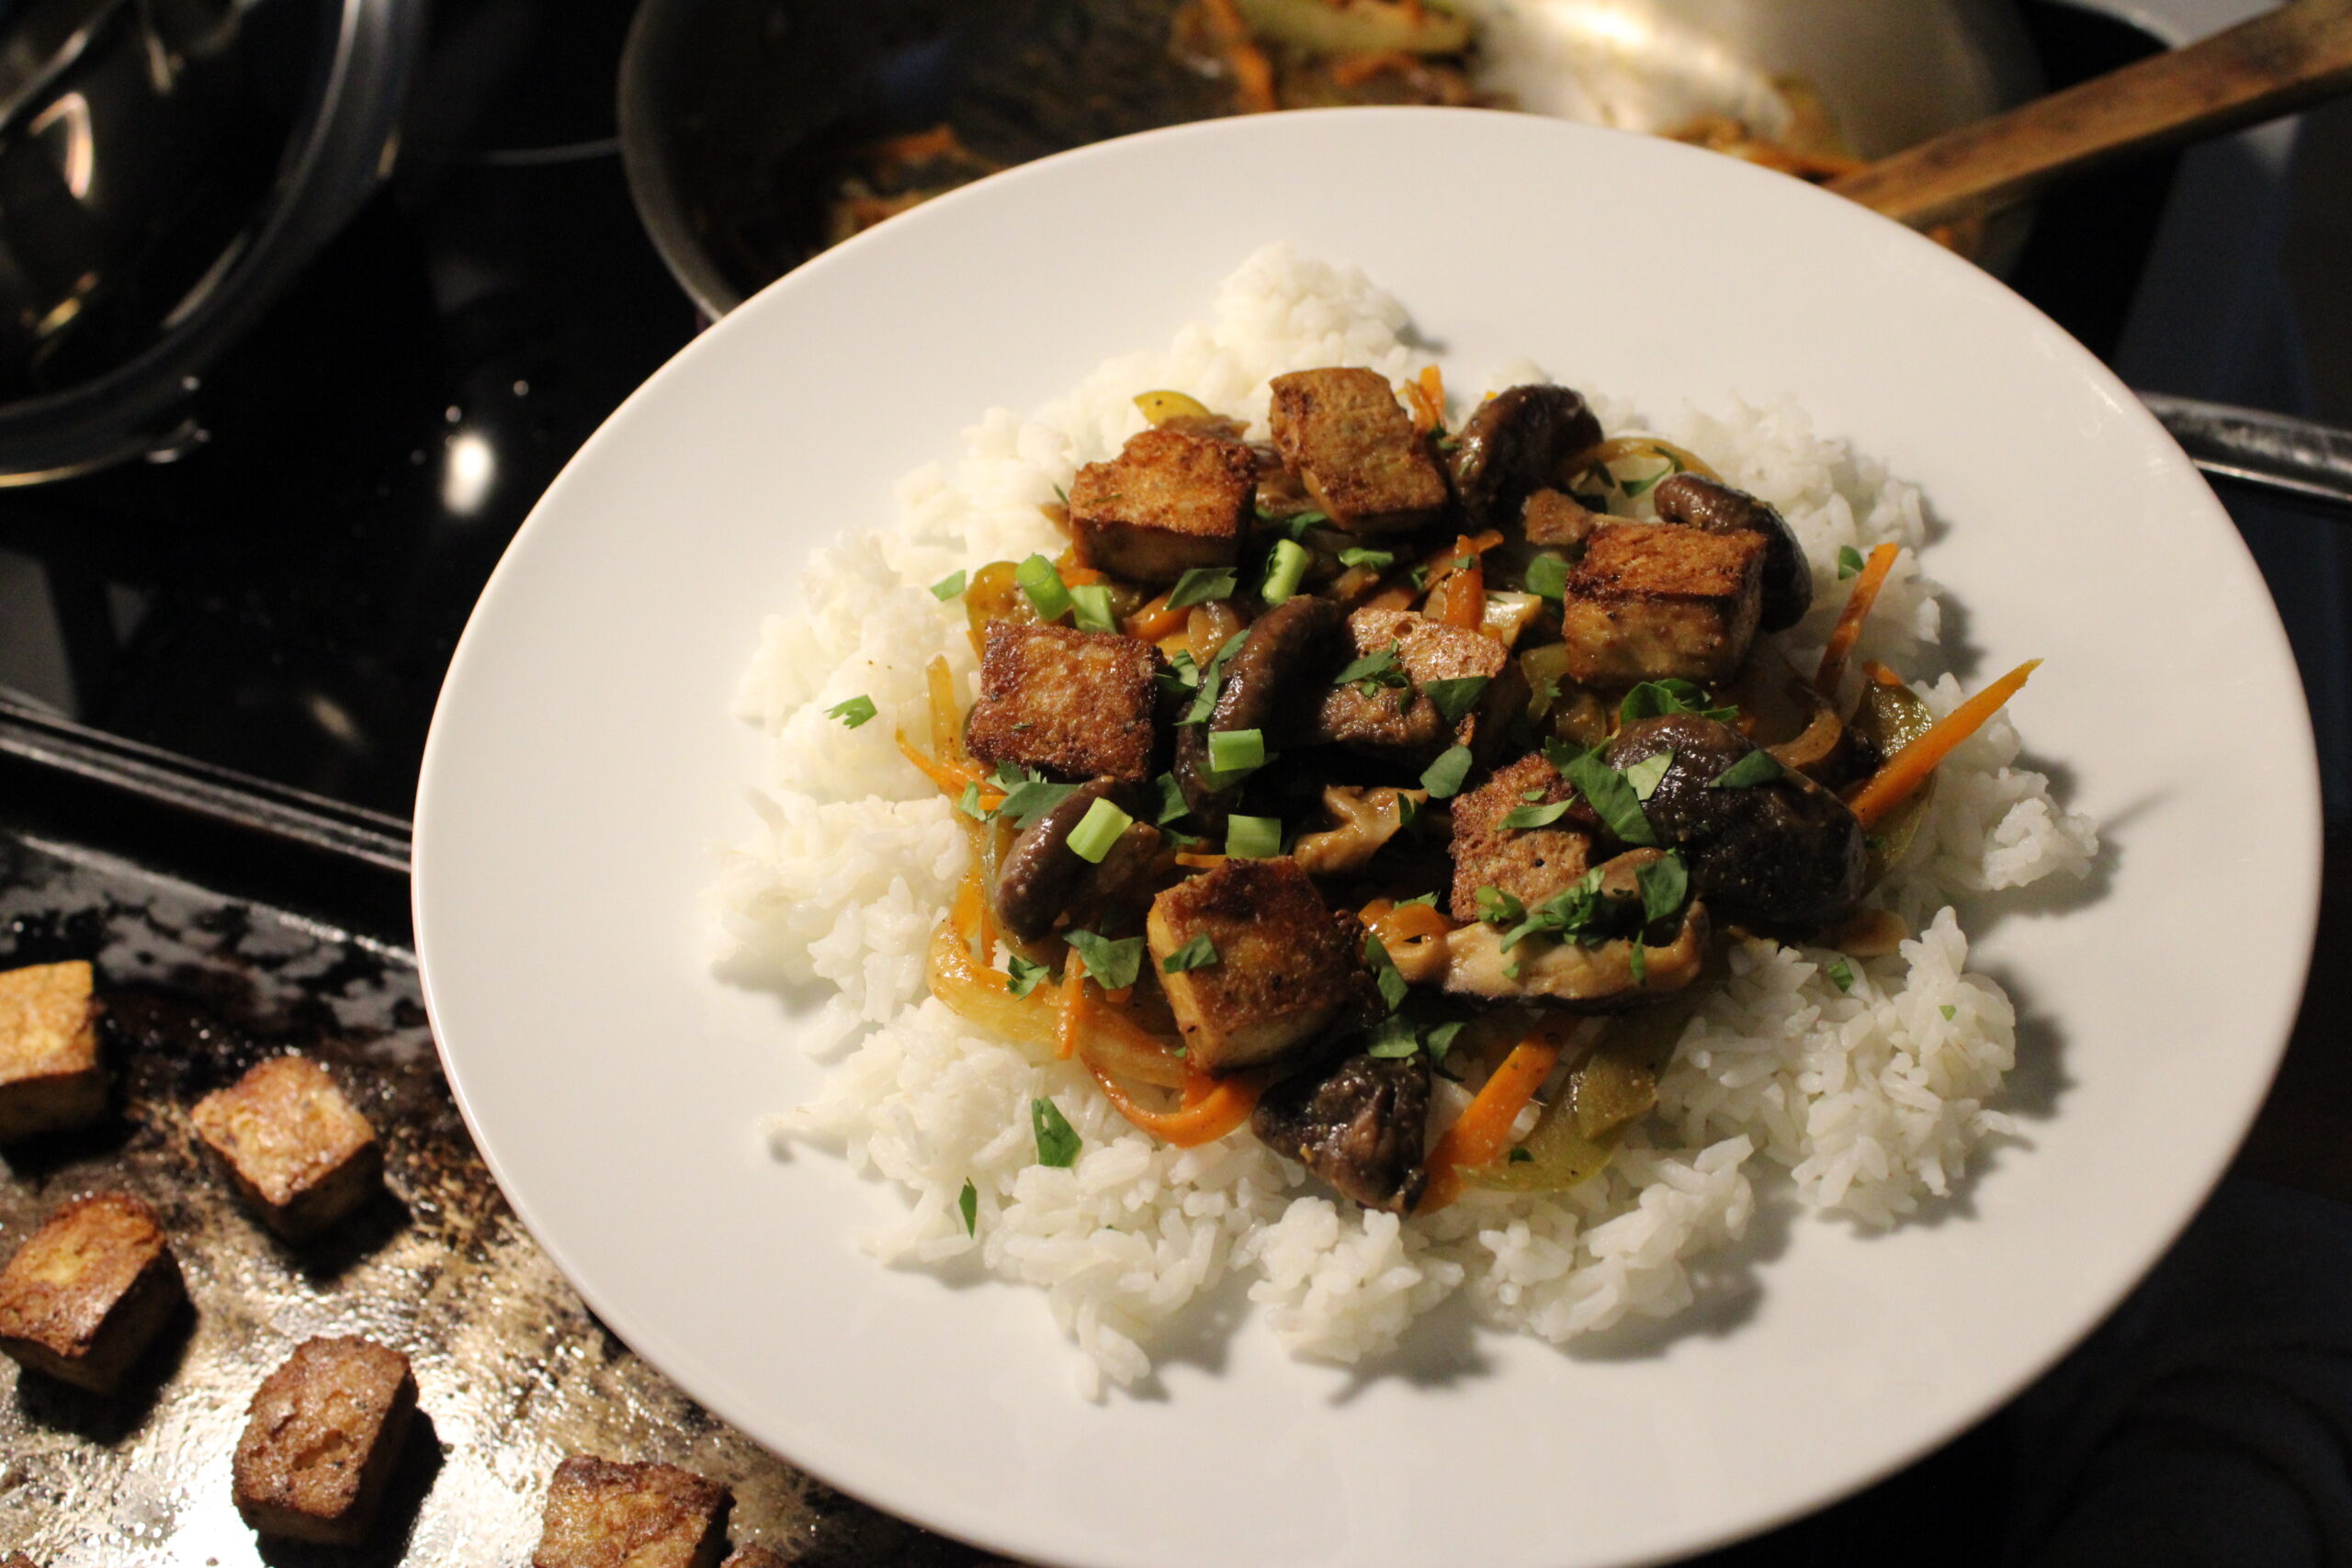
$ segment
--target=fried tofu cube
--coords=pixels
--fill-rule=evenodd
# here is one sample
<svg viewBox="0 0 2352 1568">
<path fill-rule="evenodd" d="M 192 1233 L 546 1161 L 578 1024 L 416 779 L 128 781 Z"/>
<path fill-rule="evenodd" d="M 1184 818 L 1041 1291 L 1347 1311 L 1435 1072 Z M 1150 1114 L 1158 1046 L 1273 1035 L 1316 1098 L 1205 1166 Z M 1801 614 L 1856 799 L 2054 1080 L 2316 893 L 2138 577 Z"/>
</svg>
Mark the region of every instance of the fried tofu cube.
<svg viewBox="0 0 2352 1568">
<path fill-rule="evenodd" d="M 99 1059 L 93 967 L 86 961 L 28 966 L 0 975 L 0 1142 L 89 1124 L 104 1114 L 107 1082 Z"/>
<path fill-rule="evenodd" d="M 233 1460 L 234 1497 L 241 1517 L 260 1534 L 332 1545 L 356 1545 L 364 1540 L 382 1501 L 416 1406 L 417 1387 L 407 1356 L 362 1337 L 313 1337 L 303 1344 L 259 1386 Z"/>
<path fill-rule="evenodd" d="M 1670 677 L 1711 682 L 1729 677 L 1744 660 L 1758 627 L 1767 538 L 1755 533 L 1712 534 L 1677 525 L 1618 523 L 1598 528 L 1567 581 L 1562 619 L 1569 675 L 1587 684 L 1619 685 Z"/>
<path fill-rule="evenodd" d="M 1293 858 L 1229 861 L 1159 893 L 1148 912 L 1146 930 L 1148 949 L 1159 964 L 1202 936 L 1208 938 L 1216 954 L 1213 964 L 1159 976 L 1193 1066 L 1220 1076 L 1274 1060 L 1317 1035 L 1356 995 L 1362 966 L 1360 945 L 1328 908 L 1308 874 Z"/>
<path fill-rule="evenodd" d="M 786 1568 L 786 1560 L 765 1548 L 755 1545 L 740 1549 L 728 1557 L 720 1568 Z"/>
<path fill-rule="evenodd" d="M 1086 465 L 1076 475 L 1069 491 L 1069 520 L 1085 558 L 1094 566 L 1131 581 L 1171 585 L 1188 570 L 1234 565 L 1250 516 L 1256 482 L 1254 459 L 1243 444 L 1156 427 L 1131 437 L 1117 459 Z"/>
<path fill-rule="evenodd" d="M 1434 519 L 1449 499 L 1446 483 L 1385 377 L 1366 368 L 1326 368 L 1287 374 L 1272 378 L 1270 421 L 1273 440 L 1286 468 L 1300 478 L 1313 501 L 1340 527 L 1363 534 L 1410 530 Z"/>
<path fill-rule="evenodd" d="M 274 1232 L 292 1242 L 312 1237 L 355 1210 L 376 1190 L 382 1173 L 381 1149 L 368 1122 L 348 1100 L 323 1066 L 308 1057 L 291 1055 L 259 1063 L 234 1085 L 206 1097 L 191 1111 L 198 1135 L 218 1156 L 243 1197 Z"/>
<path fill-rule="evenodd" d="M 1486 886 L 1511 896 L 1531 910 L 1567 891 L 1586 875 L 1598 822 L 1597 815 L 1542 754 L 1535 752 L 1496 773 L 1485 785 L 1455 799 L 1452 809 L 1453 875 L 1450 911 L 1458 922 L 1480 919 L 1476 892 Z M 1512 811 L 1526 807 L 1540 808 L 1566 802 L 1569 809 L 1544 827 L 1507 828 L 1503 823 Z"/>
<path fill-rule="evenodd" d="M 1159 652 L 1150 644 L 1124 635 L 997 621 L 989 626 L 981 671 L 981 692 L 967 724 L 967 747 L 983 763 L 1025 765 L 1072 781 L 1101 777 L 1137 783 L 1151 776 Z"/>
<path fill-rule="evenodd" d="M 82 1198 L 62 1206 L 25 1242 L 0 1274 L 0 1351 L 28 1367 L 97 1393 L 113 1393 L 186 1297 L 183 1278 L 157 1217 L 148 1203 L 130 1195 L 111 1193 Z"/>
<path fill-rule="evenodd" d="M 1558 490 L 1544 489 L 1532 492 L 1524 505 L 1521 521 L 1526 538 L 1534 545 L 1574 550 L 1584 546 L 1593 532 L 1608 522 L 1607 514 L 1594 513 L 1570 495 Z"/>
<path fill-rule="evenodd" d="M 725 1548 L 725 1519 L 732 1498 L 725 1487 L 682 1469 L 660 1463 L 625 1463 L 576 1454 L 561 1462 L 551 1484 L 543 1517 L 543 1534 L 532 1559 L 532 1568 L 715 1568 Z"/>
<path fill-rule="evenodd" d="M 1334 685 L 1323 694 L 1311 731 L 1314 739 L 1418 760 L 1431 757 L 1456 743 L 1473 743 L 1484 716 L 1502 695 L 1498 681 L 1510 661 L 1503 644 L 1479 631 L 1453 626 L 1408 610 L 1361 609 L 1349 615 L 1349 634 L 1358 659 L 1394 649 L 1396 663 L 1391 671 L 1356 682 Z M 1424 689 L 1431 682 L 1479 677 L 1489 682 L 1476 705 L 1451 726 Z"/>
</svg>

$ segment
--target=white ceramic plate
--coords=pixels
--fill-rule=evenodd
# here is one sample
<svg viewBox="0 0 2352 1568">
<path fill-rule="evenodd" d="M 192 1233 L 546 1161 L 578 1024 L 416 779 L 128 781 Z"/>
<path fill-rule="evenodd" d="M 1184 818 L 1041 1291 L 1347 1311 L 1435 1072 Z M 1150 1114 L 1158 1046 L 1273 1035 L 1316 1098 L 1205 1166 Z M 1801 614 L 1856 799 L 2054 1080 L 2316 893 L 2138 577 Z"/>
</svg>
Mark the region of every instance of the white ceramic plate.
<svg viewBox="0 0 2352 1568">
<path fill-rule="evenodd" d="M 1993 281 L 1907 232 L 1798 184 L 1682 147 L 1522 116 L 1415 110 L 1283 115 L 1193 126 L 1047 159 L 939 201 L 812 262 L 707 333 L 625 405 L 552 486 L 500 566 L 458 650 L 434 725 L 417 809 L 415 916 L 434 1024 L 467 1120 L 522 1218 L 614 1329 L 701 1401 L 787 1458 L 884 1508 L 1021 1557 L 1083 1564 L 1597 1564 L 1657 1560 L 1740 1536 L 1823 1503 L 1918 1455 L 2008 1396 L 2094 1325 L 2159 1255 L 2226 1165 L 2271 1076 L 2306 970 L 2320 843 L 2312 742 L 2288 649 L 2258 577 L 2211 493 L 2133 399 L 2078 346 Z M 1034 407 L 1111 354 L 1164 343 L 1254 247 L 1276 238 L 1363 266 L 1398 296 L 1461 382 L 1516 356 L 1652 406 L 1793 391 L 1821 423 L 1921 483 L 1948 531 L 1928 563 L 1957 592 L 1975 682 L 2032 654 L 2049 660 L 2016 711 L 2031 746 L 2110 846 L 2093 888 L 2059 907 L 1984 913 L 1980 957 L 2022 1007 L 2030 1145 L 2001 1150 L 1945 1219 L 1875 1238 L 1805 1219 L 1686 1331 L 1600 1356 L 1496 1336 L 1421 1336 L 1406 1362 L 1367 1381 L 1286 1360 L 1261 1331 L 1166 1366 L 1162 1396 L 1083 1404 L 1039 1296 L 883 1269 L 854 1246 L 891 1199 L 826 1157 L 771 1158 L 755 1120 L 811 1090 L 785 1008 L 713 979 L 696 908 L 716 842 L 743 829 L 759 744 L 727 716 L 731 686 L 806 550 L 838 527 L 887 516 L 890 484 L 991 405 Z"/>
</svg>

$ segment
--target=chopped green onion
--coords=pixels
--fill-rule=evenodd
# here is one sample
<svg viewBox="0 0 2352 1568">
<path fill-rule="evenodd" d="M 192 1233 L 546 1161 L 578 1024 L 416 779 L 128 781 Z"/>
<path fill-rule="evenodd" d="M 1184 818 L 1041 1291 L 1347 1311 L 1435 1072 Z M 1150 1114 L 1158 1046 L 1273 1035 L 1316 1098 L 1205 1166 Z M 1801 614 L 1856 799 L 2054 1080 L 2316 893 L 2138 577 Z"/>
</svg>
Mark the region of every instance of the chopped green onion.
<svg viewBox="0 0 2352 1568">
<path fill-rule="evenodd" d="M 1045 1098 L 1035 1098 L 1031 1104 L 1033 1129 L 1039 1165 L 1066 1169 L 1075 1165 L 1081 1145 L 1081 1139 L 1054 1101 Z"/>
<path fill-rule="evenodd" d="M 1839 957 L 1826 967 L 1824 973 L 1841 992 L 1850 992 L 1855 983 L 1855 975 L 1849 963 L 1845 958 Z"/>
<path fill-rule="evenodd" d="M 1376 987 L 1389 1011 L 1394 1012 L 1402 1004 L 1408 990 L 1407 982 L 1395 965 L 1381 939 L 1375 932 L 1367 932 L 1363 949 L 1364 959 L 1374 972 Z"/>
<path fill-rule="evenodd" d="M 1064 932 L 1066 941 L 1083 961 L 1086 974 L 1105 990 L 1118 990 L 1135 984 L 1141 969 L 1145 940 L 1139 936 L 1113 941 L 1088 931 L 1074 930 Z"/>
<path fill-rule="evenodd" d="M 1069 592 L 1057 569 L 1050 559 L 1038 553 L 1028 558 L 1016 569 L 1015 581 L 1023 591 L 1041 620 L 1047 623 L 1057 622 L 1070 612 L 1072 604 Z"/>
<path fill-rule="evenodd" d="M 1523 1146 L 1515 1146 L 1510 1152 L 1507 1163 L 1532 1163 L 1535 1156 Z"/>
<path fill-rule="evenodd" d="M 876 716 L 877 708 L 870 697 L 861 694 L 846 700 L 826 710 L 827 716 L 840 720 L 846 728 L 854 729 Z"/>
<path fill-rule="evenodd" d="M 1546 827 L 1556 821 L 1570 809 L 1573 802 L 1564 800 L 1541 806 L 1524 806 L 1514 808 L 1505 815 L 1500 825 L 1507 829 L 1522 829 Z"/>
<path fill-rule="evenodd" d="M 1117 630 L 1109 587 L 1100 584 L 1078 586 L 1068 591 L 1074 609 L 1074 623 L 1080 629 L 1106 632 Z"/>
<path fill-rule="evenodd" d="M 1267 569 L 1261 589 L 1261 595 L 1269 605 L 1284 603 L 1296 592 L 1310 558 L 1306 548 L 1292 539 L 1286 538 L 1277 542 L 1269 558 Z"/>
<path fill-rule="evenodd" d="M 1645 987 L 1647 964 L 1645 943 L 1638 931 L 1633 938 L 1629 953 L 1629 975 L 1635 987 Z"/>
<path fill-rule="evenodd" d="M 1163 973 L 1182 973 L 1214 965 L 1219 962 L 1219 954 L 1211 938 L 1205 932 L 1196 936 L 1160 963 Z"/>
<path fill-rule="evenodd" d="M 1767 751 L 1758 750 L 1744 756 L 1712 780 L 1708 787 L 1722 789 L 1747 788 L 1770 783 L 1782 776 L 1783 767 Z"/>
<path fill-rule="evenodd" d="M 1305 535 L 1315 527 L 1329 522 L 1329 514 L 1319 510 L 1310 509 L 1293 515 L 1283 525 L 1288 537 L 1294 540 L 1303 540 Z"/>
<path fill-rule="evenodd" d="M 1231 567 L 1189 569 L 1184 571 L 1168 595 L 1167 607 L 1170 609 L 1184 608 L 1234 596 L 1238 584 L 1238 572 Z"/>
<path fill-rule="evenodd" d="M 1623 775 L 1632 786 L 1638 800 L 1645 803 L 1654 796 L 1674 759 L 1675 751 L 1670 749 L 1636 761 L 1623 770 Z"/>
<path fill-rule="evenodd" d="M 963 1184 L 958 1200 L 958 1209 L 967 1229 L 967 1236 L 976 1236 L 976 1227 L 978 1202 L 978 1192 L 974 1182 L 968 1179 Z"/>
<path fill-rule="evenodd" d="M 1069 850 L 1089 863 L 1100 864 L 1111 849 L 1135 820 L 1131 816 L 1106 798 L 1096 798 L 1067 840 Z"/>
<path fill-rule="evenodd" d="M 964 593 L 968 579 L 968 572 L 964 570 L 959 570 L 932 585 L 931 591 L 936 598 L 944 602 Z"/>
<path fill-rule="evenodd" d="M 1458 793 L 1472 766 L 1472 754 L 1466 746 L 1457 744 L 1438 757 L 1421 775 L 1419 782 L 1433 798 L 1450 798 Z"/>
<path fill-rule="evenodd" d="M 1228 819 L 1226 853 L 1235 859 L 1272 859 L 1280 854 L 1283 826 L 1279 818 L 1233 815 Z"/>
<path fill-rule="evenodd" d="M 1212 732 L 1207 739 L 1210 769 L 1223 780 L 1263 767 L 1267 757 L 1261 729 L 1246 729 Z"/>
<path fill-rule="evenodd" d="M 1557 555 L 1540 553 L 1530 558 L 1524 576 L 1526 591 L 1545 599 L 1555 601 L 1564 601 L 1568 571 L 1566 561 Z"/>
<path fill-rule="evenodd" d="M 1953 1021 L 1956 1017 L 1957 1010 L 1954 1004 L 1942 1004 L 1939 1009 L 1942 1016 L 1948 1021 Z"/>
<path fill-rule="evenodd" d="M 1851 545 L 1841 547 L 1838 554 L 1838 575 L 1840 581 L 1859 575 L 1865 564 L 1864 557 L 1859 549 Z"/>
<path fill-rule="evenodd" d="M 1014 953 L 1009 960 L 1009 992 L 1016 998 L 1024 998 L 1031 994 L 1050 973 L 1046 965 L 1030 961 Z"/>
<path fill-rule="evenodd" d="M 1376 571 L 1385 570 L 1396 561 L 1396 552 L 1362 547 L 1351 547 L 1340 549 L 1338 558 L 1343 566 L 1351 568 L 1363 567 Z"/>
<path fill-rule="evenodd" d="M 1489 677 L 1472 676 L 1428 682 L 1420 688 L 1436 707 L 1448 726 L 1455 725 L 1475 706 L 1489 682 Z"/>
<path fill-rule="evenodd" d="M 1687 897 L 1689 886 L 1687 867 L 1678 852 L 1669 852 L 1657 861 L 1643 866 L 1636 872 L 1636 881 L 1642 897 L 1645 925 L 1668 919 L 1681 910 Z"/>
<path fill-rule="evenodd" d="M 1653 846 L 1657 840 L 1633 785 L 1617 771 L 1589 751 L 1572 761 L 1563 772 L 1594 808 L 1612 834 L 1628 845 Z"/>
</svg>

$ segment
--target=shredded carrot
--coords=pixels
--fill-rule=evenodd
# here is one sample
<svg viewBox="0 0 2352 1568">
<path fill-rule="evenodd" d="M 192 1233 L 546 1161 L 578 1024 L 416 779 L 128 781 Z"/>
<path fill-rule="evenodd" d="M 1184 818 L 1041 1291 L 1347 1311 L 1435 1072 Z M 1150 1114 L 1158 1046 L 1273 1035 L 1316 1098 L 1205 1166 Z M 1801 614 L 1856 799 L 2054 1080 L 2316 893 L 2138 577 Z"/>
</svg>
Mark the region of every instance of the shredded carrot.
<svg viewBox="0 0 2352 1568">
<path fill-rule="evenodd" d="M 1999 710 L 2025 683 L 2041 660 L 2034 660 L 2022 664 L 1970 698 L 1884 763 L 1877 773 L 1847 797 L 1847 803 L 1866 830 L 1916 791 L 1949 754 Z"/>
<path fill-rule="evenodd" d="M 1171 590 L 1151 600 L 1121 623 L 1127 635 L 1156 643 L 1182 631 L 1189 618 L 1190 608 L 1170 609 L 1167 604 Z"/>
<path fill-rule="evenodd" d="M 1890 541 L 1874 547 L 1828 639 L 1815 683 L 1821 692 L 1833 695 L 1844 671 L 1845 662 L 1860 635 L 1863 623 L 1900 552 L 1900 547 Z"/>
<path fill-rule="evenodd" d="M 1648 436 L 1630 436 L 1607 440 L 1577 456 L 1573 461 L 1575 469 L 1579 472 L 1596 464 L 1604 465 L 1630 457 L 1656 456 L 1668 457 L 1684 470 L 1720 482 L 1722 477 L 1712 466 L 1687 449 L 1669 442 Z"/>
<path fill-rule="evenodd" d="M 1420 903 L 1396 905 L 1383 898 L 1365 905 L 1358 916 L 1379 937 L 1385 946 L 1397 946 L 1425 938 L 1448 935 L 1455 927 L 1435 908 Z"/>
<path fill-rule="evenodd" d="M 1490 1164 L 1502 1156 L 1517 1119 L 1555 1068 L 1566 1045 L 1572 1025 L 1547 1021 L 1514 1047 L 1453 1124 L 1442 1136 L 1429 1156 L 1430 1179 L 1418 1212 L 1430 1213 L 1450 1203 L 1461 1191 L 1459 1167 Z"/>
<path fill-rule="evenodd" d="M 1862 666 L 1865 676 L 1875 684 L 1886 687 L 1904 687 L 1908 683 L 1898 674 L 1883 664 L 1874 660 L 1865 660 Z"/>
<path fill-rule="evenodd" d="M 1192 1147 L 1216 1140 L 1246 1122 L 1264 1088 L 1264 1079 L 1257 1074 L 1242 1074 L 1216 1080 L 1204 1091 L 1196 1089 L 1193 1078 L 1206 1079 L 1206 1075 L 1193 1075 L 1187 1080 L 1182 1109 L 1171 1112 L 1153 1111 L 1136 1103 L 1114 1077 L 1090 1062 L 1089 1067 L 1114 1108 L 1134 1125 L 1178 1147 Z"/>
<path fill-rule="evenodd" d="M 1420 564 L 1430 574 L 1432 581 L 1439 581 L 1455 570 L 1453 563 L 1465 556 L 1476 557 L 1499 546 L 1504 542 L 1502 533 L 1489 528 L 1475 536 L 1458 536 L 1453 546 L 1430 553 Z"/>
<path fill-rule="evenodd" d="M 1401 51 L 1383 51 L 1354 53 L 1336 59 L 1329 67 L 1329 76 L 1334 85 L 1344 87 L 1359 86 L 1386 73 L 1410 77 L 1420 63 L 1415 56 Z"/>
<path fill-rule="evenodd" d="M 1419 434 L 1426 435 L 1442 429 L 1444 396 L 1441 368 L 1433 364 L 1420 370 L 1418 378 L 1404 384 L 1404 394 L 1411 409 L 1415 431 Z"/>
<path fill-rule="evenodd" d="M 926 130 L 891 137 L 870 143 L 863 151 L 865 156 L 881 163 L 912 163 L 940 156 L 960 150 L 959 141 L 952 126 L 944 123 Z"/>
<path fill-rule="evenodd" d="M 1067 959 L 1060 991 L 1056 1052 L 1057 1059 L 1068 1060 L 1076 1054 L 1085 1023 L 1084 965 L 1080 956 L 1073 948 Z"/>
<path fill-rule="evenodd" d="M 986 902 L 979 868 L 975 863 L 960 885 L 950 912 L 950 924 L 959 937 L 963 939 L 968 950 L 977 938 L 980 917 Z"/>
<path fill-rule="evenodd" d="M 952 676 L 945 655 L 937 655 L 928 663 L 926 673 L 933 755 L 957 764 L 964 762 L 959 715 L 955 698 Z"/>
<path fill-rule="evenodd" d="M 1258 47 L 1233 0 L 1203 0 L 1203 7 L 1233 74 L 1242 112 L 1271 112 L 1278 107 L 1272 69 L 1264 52 Z"/>
<path fill-rule="evenodd" d="M 959 795 L 968 784 L 981 784 L 981 802 L 984 807 L 992 809 L 1004 797 L 975 765 L 951 763 L 932 758 L 920 750 L 899 731 L 895 739 L 902 754 L 943 791 L 951 795 Z"/>
<path fill-rule="evenodd" d="M 1200 853 L 1180 852 L 1174 858 L 1178 864 L 1196 869 L 1212 869 L 1225 863 L 1228 857 L 1220 853 Z"/>
</svg>

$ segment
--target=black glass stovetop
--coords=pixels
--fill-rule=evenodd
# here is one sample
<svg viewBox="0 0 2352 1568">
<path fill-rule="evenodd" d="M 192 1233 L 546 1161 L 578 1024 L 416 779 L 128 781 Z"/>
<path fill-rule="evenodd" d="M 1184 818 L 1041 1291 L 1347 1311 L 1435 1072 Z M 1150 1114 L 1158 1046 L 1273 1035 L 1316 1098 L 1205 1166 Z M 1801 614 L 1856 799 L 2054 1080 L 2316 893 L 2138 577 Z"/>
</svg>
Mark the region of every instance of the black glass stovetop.
<svg viewBox="0 0 2352 1568">
<path fill-rule="evenodd" d="M 618 157 L 613 88 L 633 0 L 447 0 L 437 8 L 392 180 L 353 225 L 209 378 L 198 409 L 206 439 L 182 457 L 0 495 L 0 570 L 13 566 L 17 597 L 1 601 L 0 690 L 30 694 L 81 725 L 352 805 L 405 817 L 440 677 L 476 596 L 508 540 L 550 479 L 625 395 L 694 336 L 699 321 L 635 219 Z M 2170 175 L 2162 160 L 2107 173 L 2045 205 L 2016 283 L 2097 351 L 2113 345 Z M 2052 81 L 2078 80 L 2156 47 L 2125 26 L 2056 4 L 2028 7 Z"/>
</svg>

